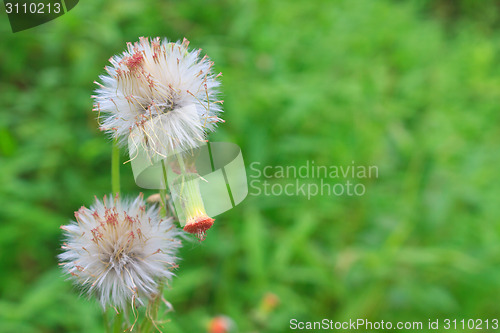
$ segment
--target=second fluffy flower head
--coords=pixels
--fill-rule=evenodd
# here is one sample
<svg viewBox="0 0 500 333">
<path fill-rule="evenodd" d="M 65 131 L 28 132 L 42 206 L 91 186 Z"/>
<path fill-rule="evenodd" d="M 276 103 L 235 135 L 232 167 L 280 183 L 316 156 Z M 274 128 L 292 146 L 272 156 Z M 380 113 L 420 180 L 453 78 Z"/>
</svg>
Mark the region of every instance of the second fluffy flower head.
<svg viewBox="0 0 500 333">
<path fill-rule="evenodd" d="M 153 297 L 158 291 L 158 283 L 163 280 L 167 280 L 173 277 L 172 270 L 175 266 L 177 248 L 180 248 L 179 232 L 172 223 L 172 219 L 160 217 L 158 208 L 154 206 L 147 209 L 142 194 L 134 200 L 122 200 L 117 197 L 105 197 L 103 201 L 98 200 L 89 208 L 83 207 L 75 213 L 76 221 L 61 227 L 65 231 L 66 241 L 63 245 L 64 252 L 58 256 L 63 267 L 83 289 L 96 296 L 104 308 L 109 305 L 123 309 L 129 304 L 143 305 L 144 301 Z"/>
</svg>

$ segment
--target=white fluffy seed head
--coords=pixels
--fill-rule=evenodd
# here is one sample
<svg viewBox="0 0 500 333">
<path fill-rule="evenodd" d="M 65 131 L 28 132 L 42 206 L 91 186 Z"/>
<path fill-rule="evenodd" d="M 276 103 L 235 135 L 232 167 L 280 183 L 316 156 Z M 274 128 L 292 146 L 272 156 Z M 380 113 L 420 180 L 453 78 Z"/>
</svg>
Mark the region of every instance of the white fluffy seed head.
<svg viewBox="0 0 500 333">
<path fill-rule="evenodd" d="M 123 309 L 128 305 L 143 305 L 145 300 L 152 298 L 158 291 L 159 280 L 171 279 L 173 275 L 172 271 L 175 267 L 176 253 L 181 244 L 179 238 L 180 232 L 173 224 L 171 218 L 160 218 L 158 207 L 154 206 L 147 209 L 142 194 L 134 200 L 122 200 L 117 197 L 104 197 L 103 201 L 96 199 L 90 209 L 83 207 L 75 213 L 76 221 L 61 227 L 65 232 L 66 241 L 62 245 L 64 252 L 59 255 L 61 265 L 74 281 L 90 294 L 96 296 L 104 308 L 108 305 Z"/>
<path fill-rule="evenodd" d="M 127 51 L 110 59 L 111 66 L 105 66 L 108 75 L 100 76 L 102 83 L 96 83 L 100 86 L 96 91 L 94 109 L 102 118 L 101 130 L 104 130 L 123 145 L 128 144 L 129 153 L 132 157 L 140 146 L 146 151 L 166 155 L 175 150 L 181 151 L 196 147 L 206 139 L 207 132 L 214 131 L 217 122 L 222 121 L 218 116 L 222 111 L 222 101 L 217 100 L 219 83 L 218 78 L 221 74 L 215 75 L 212 70 L 213 62 L 206 56 L 200 57 L 201 49 L 189 51 L 187 41 L 172 43 L 159 38 L 151 39 L 141 37 L 138 43 L 128 43 Z"/>
</svg>

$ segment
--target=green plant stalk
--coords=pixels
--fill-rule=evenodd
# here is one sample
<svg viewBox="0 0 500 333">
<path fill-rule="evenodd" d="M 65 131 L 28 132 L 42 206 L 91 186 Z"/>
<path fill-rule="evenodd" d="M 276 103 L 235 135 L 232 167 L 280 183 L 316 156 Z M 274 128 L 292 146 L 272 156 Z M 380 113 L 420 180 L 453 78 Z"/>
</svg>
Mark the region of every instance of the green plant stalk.
<svg viewBox="0 0 500 333">
<path fill-rule="evenodd" d="M 160 280 L 158 290 L 158 294 L 149 302 L 145 317 L 139 327 L 139 333 L 149 333 L 154 325 L 154 321 L 156 321 L 160 304 L 163 294 L 163 290 L 164 282 Z M 162 162 L 163 180 L 165 185 L 165 189 L 160 189 L 161 202 L 162 206 L 160 214 L 167 217 L 167 202 L 166 197 L 167 189 L 167 172 L 165 164 L 165 161 Z"/>
<path fill-rule="evenodd" d="M 190 179 L 183 184 L 183 192 L 181 197 L 184 201 L 184 212 L 186 215 L 186 219 L 197 216 L 202 215 L 206 215 L 206 213 L 201 195 L 199 186 L 200 178 L 196 177 L 197 178 Z"/>
<path fill-rule="evenodd" d="M 162 216 L 167 217 L 167 204 L 166 200 L 167 186 L 167 172 L 165 164 L 167 162 L 163 161 L 162 161 L 163 181 L 164 181 L 165 189 L 160 189 L 160 193 L 161 201 L 162 209 L 161 207 L 160 213 Z"/>
<path fill-rule="evenodd" d="M 166 204 L 167 206 L 166 197 L 166 190 L 164 189 L 160 189 L 159 193 L 160 193 L 161 208 L 160 209 L 160 216 L 167 217 L 167 209 Z"/>
<path fill-rule="evenodd" d="M 164 280 L 159 282 L 158 292 L 156 296 L 150 301 L 146 310 L 146 314 L 144 319 L 140 326 L 139 333 L 150 333 L 152 328 L 157 326 L 154 323 L 157 319 L 159 309 L 163 294 Z"/>
<path fill-rule="evenodd" d="M 157 320 L 157 315 L 159 307 L 159 302 L 161 299 L 163 292 L 163 282 L 159 282 L 159 290 L 157 296 L 151 300 L 148 305 L 146 312 L 145 317 L 142 322 L 139 326 L 139 333 L 148 333 L 152 330 L 153 322 Z M 160 214 L 165 217 L 167 217 L 167 202 L 166 197 L 167 189 L 167 172 L 165 164 L 165 160 L 162 163 L 163 178 L 165 189 L 160 189 L 161 207 Z"/>
<path fill-rule="evenodd" d="M 121 313 L 116 314 L 113 324 L 113 333 L 122 333 L 123 331 L 122 327 L 123 317 L 123 312 L 119 312 Z"/>
<path fill-rule="evenodd" d="M 114 196 L 119 195 L 120 191 L 120 150 L 117 141 L 113 142 L 111 161 L 111 179 L 112 195 Z M 112 329 L 112 333 L 120 333 L 124 330 L 122 328 L 123 316 L 123 312 L 119 312 L 114 318 Z M 105 318 L 108 322 L 105 324 L 108 332 L 110 324 L 108 317 L 105 313 Z"/>
<path fill-rule="evenodd" d="M 107 333 L 111 333 L 109 320 L 107 310 L 104 310 L 103 313 L 103 319 L 105 327 L 105 332 Z"/>
<path fill-rule="evenodd" d="M 113 141 L 111 169 L 112 188 L 112 192 L 113 196 L 119 194 L 120 190 L 120 149 L 119 149 L 117 141 Z"/>
</svg>

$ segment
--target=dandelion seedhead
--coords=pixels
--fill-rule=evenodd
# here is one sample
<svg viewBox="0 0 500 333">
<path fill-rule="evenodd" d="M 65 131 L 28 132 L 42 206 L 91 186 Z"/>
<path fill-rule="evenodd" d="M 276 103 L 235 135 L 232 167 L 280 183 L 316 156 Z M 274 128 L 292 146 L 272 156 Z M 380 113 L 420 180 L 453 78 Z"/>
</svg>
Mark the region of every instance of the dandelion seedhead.
<svg viewBox="0 0 500 333">
<path fill-rule="evenodd" d="M 96 199 L 90 208 L 82 207 L 75 214 L 76 221 L 61 227 L 65 231 L 66 241 L 62 247 L 64 251 L 59 257 L 62 266 L 83 289 L 96 296 L 104 308 L 108 305 L 123 309 L 129 304 L 136 305 L 143 305 L 145 300 L 152 299 L 158 291 L 159 281 L 172 278 L 175 265 L 177 249 L 182 245 L 179 239 L 180 232 L 172 223 L 172 218 L 160 218 L 158 206 L 147 207 L 141 193 L 136 199 L 127 201 L 117 197 L 104 197 L 103 201 Z"/>
<path fill-rule="evenodd" d="M 94 108 L 103 118 L 101 130 L 106 131 L 123 145 L 128 144 L 129 153 L 132 158 L 140 148 L 150 154 L 158 154 L 163 157 L 175 150 L 182 151 L 197 147 L 200 143 L 205 141 L 207 132 L 214 131 L 217 122 L 222 121 L 218 116 L 222 111 L 222 101 L 217 100 L 220 72 L 217 76 L 212 72 L 213 62 L 206 56 L 200 57 L 201 49 L 188 51 L 189 42 L 185 39 L 181 42 L 172 43 L 158 38 L 150 39 L 141 37 L 138 43 L 127 43 L 127 50 L 121 55 L 114 56 L 109 60 L 112 66 L 105 66 L 108 75 L 100 76 L 102 83 L 96 83 L 100 86 L 96 91 Z"/>
</svg>

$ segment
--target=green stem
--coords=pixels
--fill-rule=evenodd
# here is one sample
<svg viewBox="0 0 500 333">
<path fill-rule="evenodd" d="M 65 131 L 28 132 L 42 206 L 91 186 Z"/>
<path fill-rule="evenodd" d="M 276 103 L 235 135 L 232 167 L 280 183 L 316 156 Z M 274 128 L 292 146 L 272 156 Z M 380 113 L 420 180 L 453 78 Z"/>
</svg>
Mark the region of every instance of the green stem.
<svg viewBox="0 0 500 333">
<path fill-rule="evenodd" d="M 123 332 L 122 325 L 123 317 L 123 313 L 121 312 L 117 314 L 116 314 L 113 325 L 113 333 L 121 333 Z"/>
<path fill-rule="evenodd" d="M 159 193 L 160 193 L 161 206 L 160 211 L 160 215 L 164 217 L 167 217 L 167 209 L 166 194 L 166 190 L 164 189 L 160 189 Z"/>
<path fill-rule="evenodd" d="M 110 327 L 109 323 L 108 312 L 109 311 L 105 310 L 103 312 L 103 319 L 105 327 L 105 332 L 107 333 L 111 333 Z"/>
<path fill-rule="evenodd" d="M 180 224 L 182 227 L 186 225 L 189 220 L 200 215 L 206 215 L 204 204 L 201 195 L 199 183 L 201 178 L 194 169 L 192 173 L 186 166 L 184 160 L 181 154 L 176 154 L 178 165 L 179 163 L 180 175 L 180 182 L 170 191 L 176 191 L 182 206 L 183 207 L 184 219 L 179 219 Z"/>
<path fill-rule="evenodd" d="M 140 327 L 140 333 L 149 333 L 154 326 L 156 330 L 156 325 L 153 324 L 157 319 L 159 308 L 160 307 L 163 294 L 164 283 L 163 281 L 159 283 L 158 292 L 156 296 L 150 301 L 146 310 L 146 315 Z"/>
<path fill-rule="evenodd" d="M 111 174 L 112 182 L 112 192 L 113 196 L 119 194 L 120 190 L 120 152 L 117 141 L 113 141 L 112 156 Z"/>
<path fill-rule="evenodd" d="M 203 201 L 201 195 L 199 186 L 200 178 L 194 178 L 188 180 L 184 185 L 184 193 L 183 193 L 185 201 L 184 202 L 185 206 L 184 206 L 186 218 L 197 216 L 201 214 L 206 214 Z"/>
<path fill-rule="evenodd" d="M 162 161 L 163 181 L 164 181 L 165 189 L 160 189 L 161 202 L 162 206 L 161 211 L 160 209 L 160 214 L 164 216 L 165 217 L 167 217 L 167 205 L 166 196 L 168 183 L 167 182 L 167 172 L 166 167 L 165 165 L 166 161 Z"/>
<path fill-rule="evenodd" d="M 183 158 L 181 155 L 181 153 L 177 153 L 176 155 L 178 163 L 179 163 L 181 174 L 184 174 L 185 172 L 185 166 Z"/>
<path fill-rule="evenodd" d="M 168 186 L 167 179 L 167 171 L 165 163 L 166 163 L 166 161 L 165 159 L 162 163 L 163 178 L 165 186 L 165 188 L 166 190 Z"/>
<path fill-rule="evenodd" d="M 186 175 L 186 169 L 184 163 L 184 161 L 180 153 L 176 154 L 176 155 L 179 166 L 181 179 L 181 186 L 179 195 L 182 196 L 183 193 L 184 183 Z"/>
</svg>

